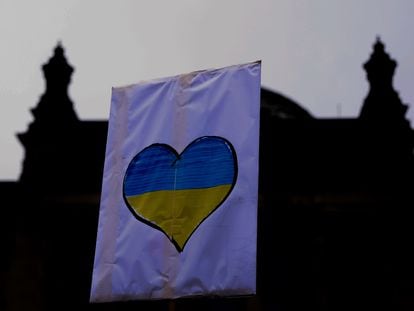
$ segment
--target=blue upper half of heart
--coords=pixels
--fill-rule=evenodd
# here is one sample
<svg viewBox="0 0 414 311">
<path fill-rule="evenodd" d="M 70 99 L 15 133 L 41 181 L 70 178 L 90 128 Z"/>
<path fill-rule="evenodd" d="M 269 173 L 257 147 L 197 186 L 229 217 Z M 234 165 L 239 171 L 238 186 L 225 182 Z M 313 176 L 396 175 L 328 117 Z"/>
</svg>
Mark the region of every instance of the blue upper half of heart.
<svg viewBox="0 0 414 311">
<path fill-rule="evenodd" d="M 179 155 L 168 145 L 160 144 L 154 144 L 144 149 L 133 158 L 127 169 L 124 180 L 124 195 L 128 196 L 139 195 L 144 193 L 162 190 L 174 190 L 197 189 L 208 188 L 223 185 L 230 185 L 235 182 L 236 166 L 236 156 L 233 149 L 228 141 L 222 138 L 213 136 L 206 136 L 198 139 L 193 142 Z"/>
</svg>

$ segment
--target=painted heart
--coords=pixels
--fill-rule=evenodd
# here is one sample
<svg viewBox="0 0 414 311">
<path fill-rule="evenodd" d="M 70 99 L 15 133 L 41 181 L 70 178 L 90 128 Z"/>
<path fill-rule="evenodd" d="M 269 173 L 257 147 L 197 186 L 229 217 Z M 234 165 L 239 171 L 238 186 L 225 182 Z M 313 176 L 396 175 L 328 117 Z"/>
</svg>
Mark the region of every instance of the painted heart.
<svg viewBox="0 0 414 311">
<path fill-rule="evenodd" d="M 226 199 L 234 187 L 237 177 L 237 160 L 235 151 L 230 142 L 223 138 L 215 136 L 204 136 L 195 140 L 187 146 L 180 155 L 171 146 L 164 144 L 154 144 L 147 147 L 133 157 L 127 169 L 124 178 L 123 193 L 125 201 L 130 210 L 137 219 L 165 233 L 180 253 L 183 249 L 189 238 L 202 222 L 218 208 Z"/>
</svg>

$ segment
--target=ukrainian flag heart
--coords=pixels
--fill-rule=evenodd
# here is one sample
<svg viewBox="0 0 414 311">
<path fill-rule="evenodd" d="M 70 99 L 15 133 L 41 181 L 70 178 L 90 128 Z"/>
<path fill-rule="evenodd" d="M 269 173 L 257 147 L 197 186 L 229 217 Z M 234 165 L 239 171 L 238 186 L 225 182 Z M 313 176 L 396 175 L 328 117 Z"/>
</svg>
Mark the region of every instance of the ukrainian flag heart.
<svg viewBox="0 0 414 311">
<path fill-rule="evenodd" d="M 234 187 L 237 177 L 237 160 L 235 151 L 230 142 L 223 138 L 215 136 L 204 136 L 195 140 L 186 147 L 180 155 L 171 146 L 164 144 L 154 144 L 147 147 L 133 157 L 127 169 L 124 177 L 123 194 L 128 207 L 137 219 L 165 233 L 180 253 L 192 234 L 202 222 L 218 208 L 226 199 Z"/>
</svg>

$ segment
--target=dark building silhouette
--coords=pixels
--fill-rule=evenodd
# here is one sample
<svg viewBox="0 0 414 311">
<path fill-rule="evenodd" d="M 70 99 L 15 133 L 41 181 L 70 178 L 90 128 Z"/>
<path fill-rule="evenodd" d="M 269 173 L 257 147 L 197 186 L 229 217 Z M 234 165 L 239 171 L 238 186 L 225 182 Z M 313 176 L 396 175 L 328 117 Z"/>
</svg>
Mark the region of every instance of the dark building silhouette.
<svg viewBox="0 0 414 311">
<path fill-rule="evenodd" d="M 413 132 L 405 118 L 406 106 L 402 104 L 392 85 L 393 72 L 396 64 L 385 51 L 382 42 L 377 39 L 370 59 L 364 66 L 371 87 L 362 108 L 360 117 L 352 119 L 278 118 L 264 111 L 261 122 L 260 173 L 260 194 L 262 199 L 259 211 L 259 259 L 259 286 L 268 304 L 283 310 L 307 309 L 338 310 L 373 309 L 386 306 L 392 309 L 413 307 L 413 288 L 411 284 L 414 276 L 410 262 L 414 259 L 406 247 L 412 243 L 414 237 L 411 223 L 413 202 L 412 191 L 414 171 L 413 162 Z M 273 250 L 280 254 L 272 255 Z"/>
<path fill-rule="evenodd" d="M 83 121 L 78 118 L 67 92 L 73 70 L 66 60 L 62 46 L 58 44 L 52 57 L 43 67 L 46 89 L 38 104 L 32 111 L 34 118 L 27 131 L 17 135 L 26 151 L 18 183 L 0 182 L 0 192 L 3 197 L 1 233 L 7 252 L 1 259 L 0 310 L 72 310 L 76 308 L 107 310 L 287 310 L 307 309 L 326 310 L 372 309 L 386 306 L 393 310 L 414 308 L 414 271 L 410 249 L 414 237 L 412 225 L 414 200 L 411 195 L 414 174 L 413 132 L 405 117 L 407 106 L 402 102 L 391 84 L 396 64 L 385 51 L 384 45 L 378 38 L 371 56 L 364 66 L 370 86 L 359 117 L 351 119 L 317 119 L 295 102 L 282 95 L 262 88 L 261 103 L 258 251 L 258 293 L 255 297 L 181 299 L 174 301 L 147 301 L 88 305 L 98 217 L 99 201 L 107 128 L 107 121 Z"/>
</svg>

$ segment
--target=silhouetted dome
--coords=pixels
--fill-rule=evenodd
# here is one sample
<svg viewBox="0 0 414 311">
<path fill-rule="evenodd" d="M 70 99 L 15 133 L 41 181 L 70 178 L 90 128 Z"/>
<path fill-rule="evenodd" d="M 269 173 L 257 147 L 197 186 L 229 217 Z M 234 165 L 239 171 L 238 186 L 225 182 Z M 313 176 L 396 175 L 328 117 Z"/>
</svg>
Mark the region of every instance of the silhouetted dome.
<svg viewBox="0 0 414 311">
<path fill-rule="evenodd" d="M 270 115 L 273 117 L 281 119 L 308 119 L 313 118 L 311 114 L 294 101 L 280 94 L 265 88 L 261 88 L 261 108 L 269 111 Z"/>
</svg>

